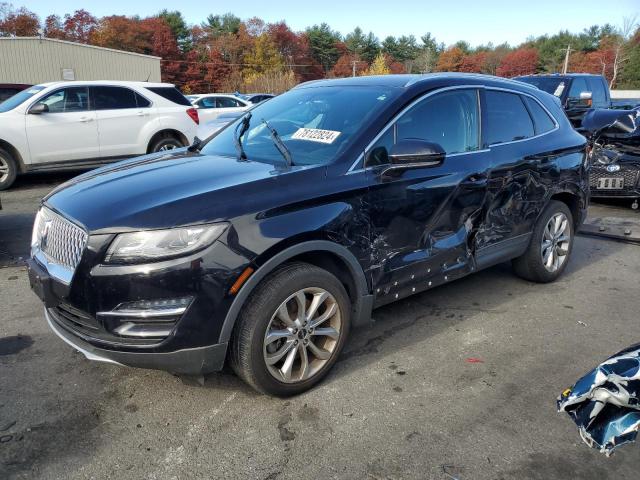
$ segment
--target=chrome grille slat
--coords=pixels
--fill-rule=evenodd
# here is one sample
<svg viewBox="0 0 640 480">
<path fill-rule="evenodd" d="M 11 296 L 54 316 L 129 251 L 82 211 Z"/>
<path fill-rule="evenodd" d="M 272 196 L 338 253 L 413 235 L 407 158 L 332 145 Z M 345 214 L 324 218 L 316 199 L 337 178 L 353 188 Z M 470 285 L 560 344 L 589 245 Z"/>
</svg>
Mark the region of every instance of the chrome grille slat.
<svg viewBox="0 0 640 480">
<path fill-rule="evenodd" d="M 639 170 L 632 167 L 625 167 L 616 172 L 607 172 L 606 167 L 598 166 L 592 166 L 589 177 L 590 179 L 590 185 L 592 189 L 597 189 L 597 183 L 600 178 L 623 177 L 624 179 L 624 189 L 636 187 L 638 179 Z"/>
<path fill-rule="evenodd" d="M 73 272 L 79 263 L 88 239 L 88 235 L 83 229 L 47 208 L 43 207 L 38 213 L 34 227 L 34 243 L 33 248 L 41 252 L 51 262 L 61 266 Z"/>
</svg>

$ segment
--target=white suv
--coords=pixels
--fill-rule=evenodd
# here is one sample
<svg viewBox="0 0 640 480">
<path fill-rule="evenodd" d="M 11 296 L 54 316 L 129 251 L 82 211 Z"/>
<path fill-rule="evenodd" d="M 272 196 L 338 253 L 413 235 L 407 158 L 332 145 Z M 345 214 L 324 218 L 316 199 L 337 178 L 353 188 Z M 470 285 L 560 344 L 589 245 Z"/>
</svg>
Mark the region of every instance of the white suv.
<svg viewBox="0 0 640 480">
<path fill-rule="evenodd" d="M 254 105 L 246 100 L 239 98 L 232 94 L 201 94 L 199 95 L 190 95 L 189 98 L 194 106 L 198 109 L 200 117 L 203 123 L 215 120 L 222 114 L 241 112 L 250 108 Z"/>
<path fill-rule="evenodd" d="M 45 170 L 86 168 L 128 157 L 186 146 L 193 142 L 199 122 L 198 112 L 172 84 L 137 82 L 100 81 L 85 81 L 49 83 L 33 86 L 0 103 L 0 191 L 8 188 L 19 173 Z"/>
</svg>

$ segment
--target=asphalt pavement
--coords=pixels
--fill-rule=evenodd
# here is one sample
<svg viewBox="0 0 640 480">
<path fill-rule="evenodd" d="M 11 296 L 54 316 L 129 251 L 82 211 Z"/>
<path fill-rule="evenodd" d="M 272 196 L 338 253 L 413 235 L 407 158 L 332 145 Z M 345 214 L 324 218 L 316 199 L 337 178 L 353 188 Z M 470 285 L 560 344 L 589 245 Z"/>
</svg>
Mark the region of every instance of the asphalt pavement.
<svg viewBox="0 0 640 480">
<path fill-rule="evenodd" d="M 27 255 L 31 223 L 40 198 L 68 175 L 23 177 L 14 189 L 0 194 L 4 208 L 0 213 L 0 367 L 0 479 L 184 479 L 247 478 L 253 479 L 326 478 L 355 479 L 636 479 L 640 470 L 640 444 L 626 445 L 609 459 L 584 445 L 569 417 L 554 410 L 557 395 L 603 359 L 640 339 L 639 312 L 640 245 L 578 236 L 568 270 L 557 283 L 536 285 L 515 277 L 507 263 L 374 311 L 374 327 L 352 332 L 346 351 L 324 382 L 308 393 L 286 400 L 258 395 L 229 372 L 194 378 L 90 362 L 58 339 L 46 327 L 39 300 L 30 292 L 23 259 Z M 640 216 L 621 204 L 594 206 L 597 215 Z"/>
</svg>

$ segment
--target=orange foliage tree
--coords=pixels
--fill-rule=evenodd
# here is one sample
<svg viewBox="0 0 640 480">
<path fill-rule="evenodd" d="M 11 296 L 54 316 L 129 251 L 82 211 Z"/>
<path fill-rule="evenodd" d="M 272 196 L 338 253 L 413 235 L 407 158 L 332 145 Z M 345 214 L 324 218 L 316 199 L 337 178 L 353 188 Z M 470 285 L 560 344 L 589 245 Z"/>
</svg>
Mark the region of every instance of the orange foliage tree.
<svg viewBox="0 0 640 480">
<path fill-rule="evenodd" d="M 500 65 L 497 69 L 496 73 L 498 76 L 511 77 L 536 73 L 538 65 L 539 54 L 535 48 L 520 48 L 504 56 Z"/>
</svg>

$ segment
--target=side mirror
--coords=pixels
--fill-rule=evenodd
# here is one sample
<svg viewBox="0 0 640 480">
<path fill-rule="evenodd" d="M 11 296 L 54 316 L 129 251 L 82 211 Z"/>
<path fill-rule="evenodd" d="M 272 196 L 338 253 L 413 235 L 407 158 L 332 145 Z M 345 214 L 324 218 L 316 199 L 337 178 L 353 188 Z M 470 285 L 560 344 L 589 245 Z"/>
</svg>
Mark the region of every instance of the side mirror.
<svg viewBox="0 0 640 480">
<path fill-rule="evenodd" d="M 568 99 L 568 105 L 572 107 L 578 107 L 591 108 L 592 104 L 592 92 L 587 91 L 579 93 L 579 97 L 572 97 Z"/>
<path fill-rule="evenodd" d="M 446 155 L 444 150 L 439 144 L 417 139 L 404 139 L 392 146 L 388 155 L 390 166 L 384 170 L 383 175 L 390 175 L 399 174 L 408 169 L 431 167 L 436 166 L 442 163 Z"/>
<path fill-rule="evenodd" d="M 31 108 L 28 113 L 30 114 L 34 114 L 38 115 L 44 113 L 48 113 L 49 111 L 49 106 L 43 103 L 38 103 L 31 107 Z"/>
</svg>

